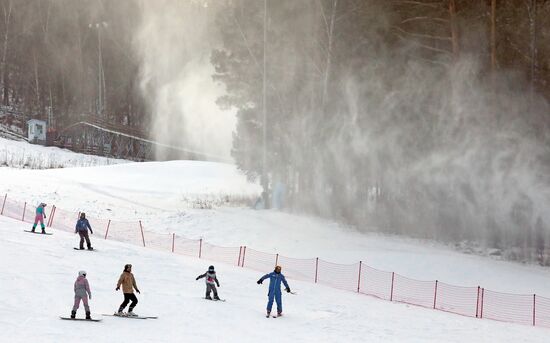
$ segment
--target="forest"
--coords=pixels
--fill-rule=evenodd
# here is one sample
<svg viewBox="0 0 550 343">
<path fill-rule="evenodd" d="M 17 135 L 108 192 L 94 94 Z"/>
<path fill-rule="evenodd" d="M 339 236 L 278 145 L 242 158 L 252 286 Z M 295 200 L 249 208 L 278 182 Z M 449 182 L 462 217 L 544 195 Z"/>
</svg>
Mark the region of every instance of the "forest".
<svg viewBox="0 0 550 343">
<path fill-rule="evenodd" d="M 283 193 L 285 210 L 322 216 L 354 226 L 360 230 L 386 232 L 459 243 L 468 242 L 502 250 L 508 259 L 550 261 L 546 256 L 550 241 L 550 19 L 550 1 L 542 0 L 202 0 L 180 2 L 160 1 L 156 9 L 188 14 L 170 29 L 182 32 L 183 38 L 172 45 L 193 53 L 184 30 L 190 12 L 208 20 L 208 31 L 196 39 L 209 41 L 208 61 L 212 68 L 212 80 L 226 88 L 216 102 L 220 109 L 234 109 L 237 118 L 230 153 L 241 170 L 264 186 L 266 203 L 271 192 Z M 136 45 L 136 32 L 140 32 L 153 7 L 145 1 L 2 0 L 0 18 L 0 77 L 2 105 L 39 118 L 51 113 L 53 125 L 63 126 L 84 113 L 93 113 L 115 123 L 146 130 L 157 120 L 155 93 L 159 83 L 143 79 L 143 52 Z"/>
</svg>

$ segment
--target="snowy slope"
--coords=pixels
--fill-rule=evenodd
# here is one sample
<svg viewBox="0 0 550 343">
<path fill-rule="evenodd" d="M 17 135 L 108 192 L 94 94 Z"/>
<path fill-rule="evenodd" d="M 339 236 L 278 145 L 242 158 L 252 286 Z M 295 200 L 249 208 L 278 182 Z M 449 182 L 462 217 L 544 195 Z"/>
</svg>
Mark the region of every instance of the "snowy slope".
<svg viewBox="0 0 550 343">
<path fill-rule="evenodd" d="M 128 162 L 124 160 L 101 157 L 97 156 L 80 154 L 54 147 L 46 147 L 38 145 L 33 145 L 26 142 L 10 140 L 4 138 L 0 138 L 0 165 L 18 168 L 43 169 L 52 168 L 80 167 L 91 166 L 109 165 Z"/>
<path fill-rule="evenodd" d="M 260 192 L 259 186 L 248 181 L 234 166 L 220 163 L 192 161 L 173 161 L 169 162 L 129 163 L 103 167 L 69 168 L 50 170 L 22 170 L 0 167 L 0 194 L 7 193 L 12 197 L 36 204 L 43 201 L 67 210 L 87 212 L 88 216 L 116 220 L 142 220 L 146 230 L 173 233 L 195 239 L 204 238 L 207 242 L 223 246 L 248 246 L 257 250 L 300 258 L 319 257 L 329 261 L 341 263 L 355 263 L 361 260 L 368 265 L 382 270 L 393 271 L 408 277 L 421 280 L 437 280 L 463 286 L 481 286 L 495 291 L 538 295 L 550 297 L 550 270 L 537 266 L 529 266 L 459 253 L 437 243 L 368 233 L 359 233 L 354 229 L 316 218 L 272 211 L 259 211 L 238 207 L 219 207 L 203 210 L 193 208 L 194 201 L 203 200 L 222 205 L 226 198 L 239 203 L 253 200 Z"/>
<path fill-rule="evenodd" d="M 33 235 L 23 232 L 27 225 L 0 216 L 0 256 L 4 262 L 0 266 L 0 331 L 4 342 L 134 342 L 248 342 L 271 341 L 304 342 L 548 342 L 548 329 L 475 319 L 381 300 L 308 283 L 290 281 L 291 286 L 299 295 L 283 295 L 286 317 L 267 320 L 263 315 L 266 298 L 266 285 L 259 286 L 254 282 L 262 275 L 246 269 L 219 264 L 215 265 L 221 282 L 220 295 L 228 301 L 224 303 L 215 303 L 201 299 L 205 283 L 194 280 L 211 262 L 178 256 L 91 237 L 97 252 L 72 250 L 78 238 L 71 234 L 54 230 L 54 236 Z M 158 320 L 137 320 L 106 317 L 99 323 L 61 321 L 57 316 L 69 314 L 73 296 L 72 285 L 80 268 L 87 271 L 92 290 L 91 310 L 94 317 L 114 311 L 121 301 L 122 295 L 114 290 L 119 275 L 125 263 L 132 263 L 139 288 L 142 292 L 136 312 L 145 315 L 159 315 Z"/>
</svg>

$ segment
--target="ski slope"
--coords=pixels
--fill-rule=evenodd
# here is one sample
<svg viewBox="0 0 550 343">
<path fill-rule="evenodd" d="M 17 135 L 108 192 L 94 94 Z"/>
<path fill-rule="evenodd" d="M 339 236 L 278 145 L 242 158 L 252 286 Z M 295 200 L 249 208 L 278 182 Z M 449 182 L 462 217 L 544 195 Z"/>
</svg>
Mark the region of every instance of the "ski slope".
<svg viewBox="0 0 550 343">
<path fill-rule="evenodd" d="M 52 236 L 33 235 L 23 232 L 28 225 L 0 216 L 0 256 L 4 262 L 0 266 L 0 331 L 4 342 L 39 342 L 43 343 L 86 342 L 197 342 L 201 341 L 234 342 L 282 341 L 291 342 L 547 342 L 550 331 L 546 329 L 470 318 L 376 299 L 309 283 L 289 281 L 291 287 L 299 295 L 283 295 L 284 317 L 275 319 L 264 317 L 267 286 L 254 283 L 262 274 L 246 269 L 215 263 L 221 285 L 219 292 L 226 302 L 212 302 L 202 299 L 205 283 L 194 278 L 205 271 L 210 261 L 188 258 L 92 237 L 92 242 L 97 250 L 93 252 L 72 250 L 79 238 L 71 234 L 54 230 Z M 121 292 L 115 292 L 116 283 L 125 263 L 131 263 L 141 293 L 135 312 L 144 315 L 158 315 L 159 319 L 139 320 L 99 316 L 114 311 L 122 300 Z M 87 271 L 93 297 L 90 303 L 93 317 L 104 319 L 100 323 L 62 321 L 57 317 L 70 314 L 73 298 L 73 284 L 80 269 Z M 76 315 L 84 316 L 82 307 Z"/>
<path fill-rule="evenodd" d="M 146 230 L 164 233 L 173 233 L 193 239 L 203 238 L 207 242 L 222 246 L 247 246 L 260 251 L 298 258 L 318 257 L 332 262 L 349 264 L 361 261 L 374 268 L 394 272 L 419 280 L 436 280 L 460 286 L 479 286 L 505 293 L 536 294 L 550 298 L 550 271 L 543 267 L 502 261 L 482 256 L 462 254 L 436 242 L 370 233 L 361 233 L 354 229 L 318 218 L 274 211 L 260 211 L 238 206 L 254 200 L 261 191 L 257 184 L 248 182 L 235 166 L 221 163 L 193 161 L 172 161 L 168 162 L 128 163 L 98 167 L 39 170 L 0 168 L 0 195 L 7 193 L 12 197 L 33 204 L 45 202 L 66 210 L 86 212 L 94 224 L 93 217 L 134 222 L 141 219 Z M 192 208 L 198 200 L 213 204 L 211 209 Z"/>
</svg>

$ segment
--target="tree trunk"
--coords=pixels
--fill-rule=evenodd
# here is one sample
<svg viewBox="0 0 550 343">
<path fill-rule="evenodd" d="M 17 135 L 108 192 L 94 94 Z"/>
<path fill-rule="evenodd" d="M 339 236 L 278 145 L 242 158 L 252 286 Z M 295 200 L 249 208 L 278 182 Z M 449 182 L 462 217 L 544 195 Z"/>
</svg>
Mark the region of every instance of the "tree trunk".
<svg viewBox="0 0 550 343">
<path fill-rule="evenodd" d="M 338 4 L 338 0 L 333 0 L 332 12 L 331 15 L 330 24 L 327 28 L 327 37 L 328 43 L 326 61 L 325 72 L 323 86 L 322 102 L 321 102 L 323 110 L 325 106 L 328 90 L 328 84 L 330 77 L 331 68 L 332 60 L 332 54 L 334 30 L 336 10 Z"/>
<path fill-rule="evenodd" d="M 531 63 L 530 67 L 531 85 L 530 89 L 531 93 L 531 101 L 533 100 L 536 87 L 537 79 L 537 72 L 538 68 L 537 61 L 537 17 L 537 0 L 527 0 L 527 5 L 529 20 L 530 42 L 530 57 Z"/>
<path fill-rule="evenodd" d="M 491 0 L 491 55 L 491 69 L 493 73 L 493 75 L 496 71 L 497 60 L 496 53 L 496 1 L 498 0 Z"/>
<path fill-rule="evenodd" d="M 12 4 L 11 0 L 8 0 L 8 6 L 7 10 L 4 3 L 3 10 L 4 14 L 5 30 L 4 37 L 2 58 L 1 65 L 1 78 L 0 82 L 3 88 L 3 104 L 9 107 L 9 98 L 8 79 L 9 75 L 7 65 L 7 56 L 9 37 L 9 30 L 12 13 Z"/>
<path fill-rule="evenodd" d="M 455 0 L 450 0 L 449 2 L 449 6 L 450 24 L 451 34 L 452 50 L 453 58 L 455 61 L 458 59 L 459 51 L 458 30 L 458 26 L 456 22 L 456 4 Z"/>
</svg>

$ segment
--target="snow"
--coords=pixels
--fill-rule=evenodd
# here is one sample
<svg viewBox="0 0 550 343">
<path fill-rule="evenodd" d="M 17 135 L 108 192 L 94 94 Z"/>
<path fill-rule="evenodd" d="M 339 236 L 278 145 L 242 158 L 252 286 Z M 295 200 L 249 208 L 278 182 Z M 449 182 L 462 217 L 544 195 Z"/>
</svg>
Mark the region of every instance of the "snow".
<svg viewBox="0 0 550 343">
<path fill-rule="evenodd" d="M 3 217 L 0 217 L 0 289 L 0 332 L 12 342 L 117 342 L 123 339 L 138 342 L 165 342 L 211 340 L 230 342 L 249 342 L 270 339 L 275 332 L 283 340 L 306 342 L 363 341 L 407 342 L 547 342 L 548 329 L 476 319 L 377 299 L 310 283 L 288 280 L 298 295 L 284 295 L 285 317 L 267 320 L 263 315 L 266 299 L 266 285 L 258 286 L 255 282 L 262 274 L 247 269 L 215 263 L 221 285 L 220 294 L 227 302 L 213 303 L 203 300 L 204 282 L 194 280 L 211 262 L 138 247 L 91 236 L 96 252 L 73 250 L 78 238 L 66 232 L 53 230 L 54 236 L 33 235 L 23 232 L 29 225 Z M 39 170 L 0 168 L 0 194 L 8 193 L 8 197 L 36 204 L 43 201 L 66 210 L 85 210 L 94 226 L 94 217 L 123 221 L 142 219 L 147 231 L 170 232 L 224 246 L 246 245 L 257 250 L 293 257 L 318 257 L 338 263 L 356 263 L 359 259 L 370 266 L 420 280 L 438 280 L 455 285 L 480 286 L 496 291 L 549 296 L 550 271 L 542 267 L 501 261 L 485 257 L 461 254 L 437 243 L 370 233 L 359 233 L 355 229 L 317 218 L 273 211 L 257 211 L 241 205 L 253 202 L 260 193 L 260 186 L 250 182 L 231 164 L 191 161 L 166 162 L 128 163 L 96 167 Z M 136 312 L 145 315 L 160 315 L 158 320 L 136 320 L 106 317 L 99 323 L 60 321 L 57 316 L 69 314 L 73 296 L 72 285 L 79 269 L 87 270 L 93 293 L 91 304 L 94 316 L 113 312 L 122 300 L 122 294 L 113 290 L 124 263 L 132 263 L 142 294 Z M 79 165 L 87 156 L 64 152 Z M 29 152 L 43 154 L 42 147 L 24 145 Z M 198 210 L 197 204 L 211 208 Z"/>
<path fill-rule="evenodd" d="M 227 302 L 212 302 L 201 299 L 204 292 L 204 281 L 195 281 L 196 276 L 204 272 L 211 262 L 147 249 L 92 237 L 92 242 L 98 250 L 93 252 L 73 250 L 78 238 L 69 233 L 53 230 L 54 236 L 44 236 L 25 233 L 26 225 L 0 216 L 0 255 L 4 262 L 0 267 L 0 292 L 4 295 L 0 303 L 0 330 L 10 342 L 111 342 L 130 341 L 135 343 L 148 342 L 214 341 L 233 342 L 255 342 L 274 339 L 292 342 L 383 342 L 547 342 L 548 329 L 477 319 L 395 303 L 308 283 L 289 280 L 291 288 L 297 291 L 297 295 L 283 295 L 284 317 L 275 319 L 264 317 L 267 286 L 255 284 L 261 273 L 222 264 L 215 264 L 221 285 L 219 293 Z M 136 320 L 101 316 L 100 313 L 113 313 L 122 300 L 122 294 L 115 291 L 116 282 L 125 263 L 132 263 L 137 283 L 142 293 L 137 295 L 139 300 L 135 312 L 144 315 L 158 315 L 159 319 Z M 101 323 L 61 321 L 57 316 L 70 314 L 73 297 L 72 285 L 80 269 L 87 271 L 93 297 L 90 302 L 92 317 L 103 318 Z M 82 307 L 76 316 L 84 316 Z"/>
<path fill-rule="evenodd" d="M 0 138 L 0 165 L 18 168 L 42 169 L 49 168 L 78 167 L 115 164 L 127 162 L 122 160 L 89 155 L 79 154 L 67 150 L 54 147 L 46 147 L 38 145 L 32 145 L 25 142 L 9 140 L 4 138 Z"/>
</svg>

